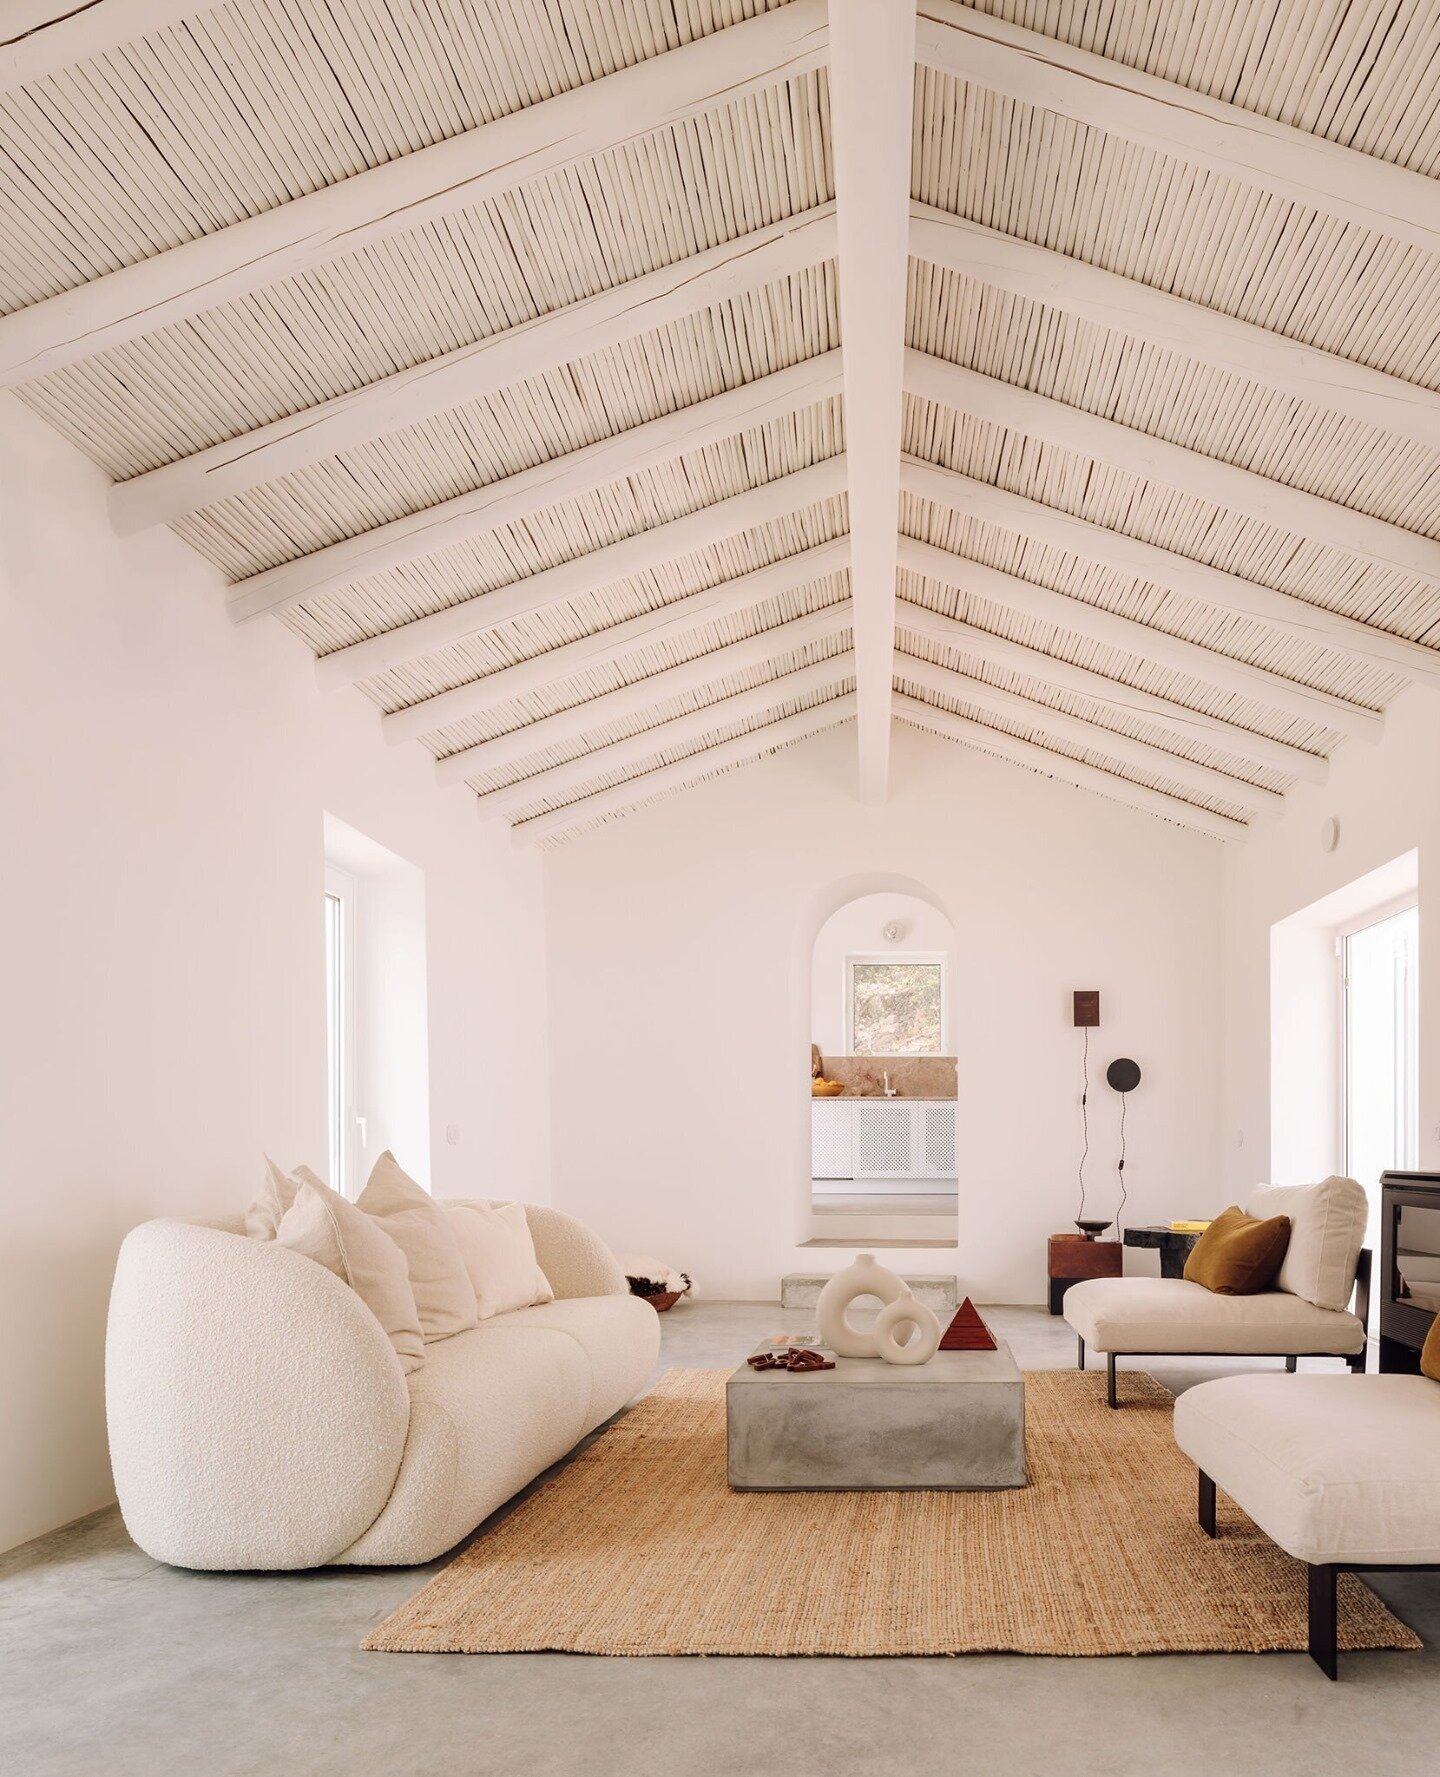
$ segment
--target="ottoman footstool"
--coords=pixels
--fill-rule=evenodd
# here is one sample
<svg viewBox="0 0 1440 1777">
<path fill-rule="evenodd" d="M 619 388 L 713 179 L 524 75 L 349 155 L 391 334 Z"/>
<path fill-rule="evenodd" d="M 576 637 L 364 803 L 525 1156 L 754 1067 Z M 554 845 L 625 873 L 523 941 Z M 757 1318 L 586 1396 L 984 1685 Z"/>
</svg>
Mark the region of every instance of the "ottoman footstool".
<svg viewBox="0 0 1440 1777">
<path fill-rule="evenodd" d="M 1215 1491 L 1220 1487 L 1280 1547 L 1309 1569 L 1309 1653 L 1329 1678 L 1337 1677 L 1336 1576 L 1341 1572 L 1440 1568 L 1440 1385 L 1422 1376 L 1382 1375 L 1360 1377 L 1252 1375 L 1201 1383 L 1176 1399 L 1174 1438 L 1199 1469 L 1199 1521 L 1208 1535 L 1215 1536 Z"/>
</svg>

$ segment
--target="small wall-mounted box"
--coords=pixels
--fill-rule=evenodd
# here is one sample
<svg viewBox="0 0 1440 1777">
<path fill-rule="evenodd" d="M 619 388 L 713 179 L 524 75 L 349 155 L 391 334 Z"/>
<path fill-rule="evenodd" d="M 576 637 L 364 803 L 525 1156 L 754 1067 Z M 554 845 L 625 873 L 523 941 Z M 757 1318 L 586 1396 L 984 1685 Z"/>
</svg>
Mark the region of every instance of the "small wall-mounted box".
<svg viewBox="0 0 1440 1777">
<path fill-rule="evenodd" d="M 1100 990 L 1075 990 L 1073 994 L 1073 1023 L 1076 1028 L 1087 1027 L 1098 1027 L 1100 1023 Z"/>
</svg>

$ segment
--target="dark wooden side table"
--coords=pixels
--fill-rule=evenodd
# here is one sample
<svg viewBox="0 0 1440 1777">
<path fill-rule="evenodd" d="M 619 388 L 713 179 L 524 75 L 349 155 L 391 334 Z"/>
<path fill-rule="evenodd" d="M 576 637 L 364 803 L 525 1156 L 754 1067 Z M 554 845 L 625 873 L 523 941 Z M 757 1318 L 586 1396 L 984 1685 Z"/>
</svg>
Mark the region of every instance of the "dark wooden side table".
<svg viewBox="0 0 1440 1777">
<path fill-rule="evenodd" d="M 1077 1234 L 1059 1234 L 1049 1237 L 1047 1248 L 1049 1310 L 1052 1315 L 1061 1314 L 1064 1294 L 1073 1282 L 1098 1277 L 1120 1277 L 1123 1270 L 1123 1248 L 1118 1241 L 1088 1240 Z"/>
<path fill-rule="evenodd" d="M 1123 1229 L 1124 1245 L 1141 1248 L 1154 1248 L 1159 1250 L 1161 1277 L 1177 1279 L 1183 1277 L 1185 1262 L 1200 1237 L 1197 1233 L 1177 1232 L 1164 1225 L 1138 1225 Z"/>
</svg>

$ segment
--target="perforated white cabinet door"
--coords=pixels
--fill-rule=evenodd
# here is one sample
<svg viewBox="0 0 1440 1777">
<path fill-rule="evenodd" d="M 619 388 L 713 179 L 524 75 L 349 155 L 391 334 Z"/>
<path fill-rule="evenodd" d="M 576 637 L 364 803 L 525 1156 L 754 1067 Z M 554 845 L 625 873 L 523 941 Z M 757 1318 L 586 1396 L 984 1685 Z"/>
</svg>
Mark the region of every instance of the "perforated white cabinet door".
<svg viewBox="0 0 1440 1777">
<path fill-rule="evenodd" d="M 855 1176 L 871 1178 L 906 1178 L 914 1175 L 913 1113 L 921 1108 L 896 1101 L 862 1100 L 855 1103 Z"/>
<path fill-rule="evenodd" d="M 853 1177 L 852 1138 L 852 1105 L 841 1101 L 823 1101 L 812 1101 L 812 1179 L 847 1180 Z"/>
<path fill-rule="evenodd" d="M 956 1106 L 952 1103 L 924 1105 L 922 1123 L 923 1177 L 953 1179 L 957 1176 L 956 1155 Z"/>
</svg>

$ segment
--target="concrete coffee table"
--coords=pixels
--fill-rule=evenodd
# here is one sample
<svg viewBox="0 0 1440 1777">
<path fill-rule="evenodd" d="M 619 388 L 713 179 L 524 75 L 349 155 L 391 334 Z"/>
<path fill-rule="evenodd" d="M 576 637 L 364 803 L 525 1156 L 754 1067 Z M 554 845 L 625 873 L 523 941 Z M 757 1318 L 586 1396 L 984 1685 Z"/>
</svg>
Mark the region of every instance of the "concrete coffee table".
<svg viewBox="0 0 1440 1777">
<path fill-rule="evenodd" d="M 737 1369 L 727 1382 L 728 1483 L 737 1490 L 999 1489 L 1026 1485 L 1023 1378 L 1006 1343 L 999 1340 L 995 1351 L 940 1352 L 925 1365 L 906 1367 L 865 1359 L 838 1359 L 833 1370 L 809 1373 Z"/>
</svg>

